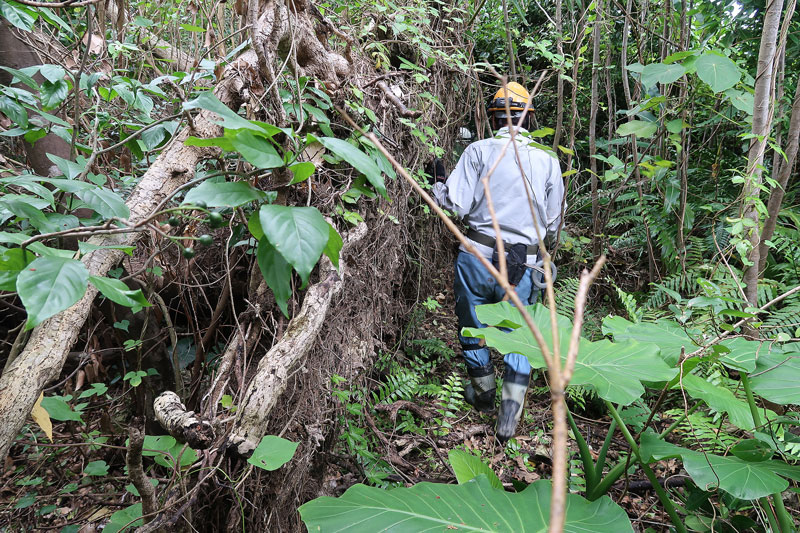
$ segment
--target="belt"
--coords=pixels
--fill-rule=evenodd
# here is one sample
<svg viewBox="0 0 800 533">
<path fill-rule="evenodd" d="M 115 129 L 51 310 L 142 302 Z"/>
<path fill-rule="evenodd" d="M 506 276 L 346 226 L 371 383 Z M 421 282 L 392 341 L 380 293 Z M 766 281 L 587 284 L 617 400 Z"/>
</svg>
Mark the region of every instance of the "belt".
<svg viewBox="0 0 800 533">
<path fill-rule="evenodd" d="M 485 246 L 494 248 L 496 244 L 496 238 L 488 236 L 473 229 L 469 229 L 467 233 L 468 238 Z M 527 245 L 526 255 L 533 255 L 538 253 L 538 244 Z M 504 241 L 504 246 L 507 251 L 512 245 L 511 244 Z"/>
</svg>

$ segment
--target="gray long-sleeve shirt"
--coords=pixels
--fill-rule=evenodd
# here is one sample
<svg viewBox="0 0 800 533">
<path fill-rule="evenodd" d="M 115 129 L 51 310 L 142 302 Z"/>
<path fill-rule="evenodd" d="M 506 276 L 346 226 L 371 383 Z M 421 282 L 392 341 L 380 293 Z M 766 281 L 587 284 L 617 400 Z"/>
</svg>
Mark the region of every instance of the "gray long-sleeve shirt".
<svg viewBox="0 0 800 533">
<path fill-rule="evenodd" d="M 510 144 L 501 159 L 502 151 L 510 136 L 507 127 L 499 130 L 496 137 L 475 142 L 466 148 L 454 169 L 445 183 L 436 183 L 433 188 L 435 198 L 441 206 L 454 212 L 468 224 L 470 228 L 489 236 L 495 235 L 482 180 L 500 159 L 489 180 L 492 201 L 504 242 L 510 243 L 538 244 L 538 234 L 542 237 L 555 235 L 560 224 L 564 190 L 560 167 L 556 158 L 539 148 L 528 144 L 528 138 L 515 136 L 521 167 L 518 163 L 514 148 Z M 492 248 L 472 242 L 486 258 L 491 258 Z M 527 186 L 535 212 L 533 217 L 526 192 Z"/>
</svg>

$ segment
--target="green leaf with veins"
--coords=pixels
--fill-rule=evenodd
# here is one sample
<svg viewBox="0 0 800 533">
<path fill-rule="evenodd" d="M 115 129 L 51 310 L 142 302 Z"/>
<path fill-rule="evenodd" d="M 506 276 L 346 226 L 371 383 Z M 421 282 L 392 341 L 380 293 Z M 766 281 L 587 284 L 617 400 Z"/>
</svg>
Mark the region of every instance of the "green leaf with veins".
<svg viewBox="0 0 800 533">
<path fill-rule="evenodd" d="M 760 355 L 756 361 L 756 368 L 754 374 L 751 378 L 751 383 L 753 391 L 762 397 L 777 404 L 800 404 L 800 352 L 777 353 L 773 352 Z"/>
<path fill-rule="evenodd" d="M 26 329 L 30 329 L 47 319 L 76 303 L 84 294 L 87 287 L 89 275 L 85 265 L 80 261 L 52 256 L 46 256 L 38 258 L 29 264 L 18 276 L 16 285 L 17 291 L 28 314 Z"/>
<path fill-rule="evenodd" d="M 679 457 L 683 460 L 685 469 L 699 487 L 706 491 L 716 487 L 740 499 L 752 500 L 784 491 L 789 485 L 784 476 L 796 480 L 800 480 L 800 468 L 788 465 L 783 461 L 769 460 L 758 462 L 749 461 L 732 456 L 720 456 L 686 449 L 664 441 L 649 429 L 642 435 L 640 452 L 644 461 L 649 462 Z"/>
<path fill-rule="evenodd" d="M 711 51 L 703 54 L 696 60 L 694 66 L 700 79 L 709 85 L 714 93 L 718 93 L 733 87 L 741 79 L 741 74 L 738 67 L 732 60 L 718 52 Z"/>
<path fill-rule="evenodd" d="M 139 307 L 148 307 L 152 305 L 147 300 L 140 289 L 132 290 L 121 280 L 111 278 L 95 276 L 90 276 L 91 283 L 108 299 L 120 305 L 136 308 Z"/>
<path fill-rule="evenodd" d="M 272 290 L 278 305 L 284 315 L 288 317 L 288 300 L 292 295 L 291 278 L 292 266 L 287 262 L 270 242 L 265 238 L 258 240 L 257 251 L 257 262 L 263 277 L 268 287 Z"/>
<path fill-rule="evenodd" d="M 311 272 L 325 249 L 330 239 L 330 232 L 329 225 L 316 208 L 273 205 L 262 205 L 259 211 L 259 222 L 265 236 L 283 258 L 295 268 L 305 286 Z"/>
<path fill-rule="evenodd" d="M 628 342 L 614 343 L 604 339 L 594 342 L 581 338 L 578 355 L 571 384 L 591 386 L 601 398 L 624 405 L 631 404 L 645 392 L 643 382 L 670 381 L 677 373 L 677 369 L 669 367 L 662 359 L 657 348 L 649 343 Z M 519 353 L 527 357 L 533 368 L 542 368 L 546 366 L 538 344 L 528 327 L 519 327 L 510 331 L 504 331 L 495 327 L 482 328 L 465 328 L 461 334 L 469 337 L 484 338 L 488 345 L 496 349 L 502 354 Z M 516 325 L 522 320 L 519 312 L 508 301 L 495 304 L 478 306 L 476 310 L 478 318 L 484 324 Z M 526 307 L 552 353 L 553 342 L 549 310 L 541 305 Z M 558 316 L 558 322 L 561 355 L 564 360 L 568 352 L 571 333 L 571 324 L 567 318 Z"/>
<path fill-rule="evenodd" d="M 362 173 L 378 192 L 380 194 L 388 199 L 386 189 L 381 170 L 373 159 L 366 155 L 363 151 L 344 140 L 332 137 L 320 137 L 316 138 L 309 136 L 310 140 L 316 140 L 322 144 L 328 150 L 343 159 L 357 170 Z"/>
<path fill-rule="evenodd" d="M 237 207 L 255 201 L 263 200 L 267 195 L 264 191 L 256 189 L 246 182 L 215 182 L 205 181 L 188 192 L 182 204 L 196 204 L 203 201 L 208 207 Z"/>
<path fill-rule="evenodd" d="M 77 196 L 92 209 L 103 217 L 108 218 L 116 217 L 123 219 L 130 217 L 130 211 L 122 198 L 118 194 L 107 189 L 96 187 L 78 192 Z"/>
<path fill-rule="evenodd" d="M 251 455 L 248 459 L 248 463 L 268 471 L 276 470 L 291 460 L 299 444 L 273 435 L 268 435 L 263 437 Z"/>
<path fill-rule="evenodd" d="M 448 453 L 448 459 L 452 467 L 459 484 L 467 483 L 480 475 L 485 475 L 493 488 L 504 490 L 501 480 L 497 476 L 494 471 L 479 458 L 472 454 L 461 450 L 453 449 Z"/>
<path fill-rule="evenodd" d="M 439 531 L 454 530 L 463 531 L 543 533 L 547 531 L 549 523 L 551 486 L 549 481 L 537 481 L 518 494 L 495 489 L 483 474 L 471 481 L 457 485 L 423 482 L 407 488 L 401 487 L 389 490 L 359 484 L 349 488 L 340 498 L 320 497 L 299 507 L 302 519 L 309 531 L 350 531 L 355 523 L 362 531 Z M 625 512 L 606 495 L 591 503 L 576 494 L 567 494 L 565 533 L 584 533 L 592 531 L 605 531 L 617 533 L 633 533 L 633 528 Z"/>
</svg>

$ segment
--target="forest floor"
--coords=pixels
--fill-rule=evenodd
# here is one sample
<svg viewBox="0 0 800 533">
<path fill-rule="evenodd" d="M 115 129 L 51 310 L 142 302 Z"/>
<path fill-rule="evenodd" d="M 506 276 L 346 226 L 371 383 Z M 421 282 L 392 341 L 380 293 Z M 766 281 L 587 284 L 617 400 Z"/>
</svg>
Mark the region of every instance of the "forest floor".
<svg viewBox="0 0 800 533">
<path fill-rule="evenodd" d="M 346 399 L 342 450 L 358 458 L 361 471 L 342 473 L 341 469 L 332 469 L 327 478 L 326 493 L 337 495 L 364 477 L 376 484 L 390 487 L 423 482 L 456 483 L 456 477 L 447 459 L 451 450 L 462 450 L 476 455 L 493 469 L 508 491 L 521 490 L 530 483 L 551 477 L 550 433 L 552 429 L 549 394 L 544 373 L 534 371 L 517 435 L 503 448 L 494 437 L 494 417 L 478 413 L 462 400 L 461 393 L 466 377 L 458 340 L 450 273 L 443 273 L 433 296 L 427 299 L 412 317 L 398 349 L 379 358 L 366 387 Z M 625 509 L 638 531 L 669 531 L 669 518 L 661 510 L 656 496 L 645 476 L 638 472 L 614 484 L 608 495 Z M 577 425 L 595 455 L 606 437 L 611 421 L 598 398 L 585 388 L 572 387 L 568 402 Z M 570 491 L 578 494 L 586 487 L 576 445 L 571 440 Z M 613 464 L 626 455 L 628 446 L 617 431 L 608 452 L 608 462 Z M 655 465 L 656 476 L 663 479 L 681 474 L 676 460 Z M 493 351 L 492 356 L 498 375 L 498 405 L 503 364 L 501 355 Z M 643 424 L 647 415 L 631 411 L 631 416 L 640 416 Z M 669 420 L 665 419 L 656 425 L 667 427 Z M 368 407 L 363 410 L 356 409 L 363 403 Z"/>
<path fill-rule="evenodd" d="M 421 482 L 456 483 L 456 478 L 447 457 L 453 449 L 473 453 L 492 468 L 508 490 L 520 490 L 528 484 L 551 476 L 550 445 L 551 420 L 548 390 L 543 373 L 535 371 L 517 436 L 503 448 L 494 438 L 494 418 L 472 410 L 461 398 L 465 374 L 458 341 L 450 272 L 442 272 L 438 279 L 432 280 L 433 293 L 412 312 L 401 342 L 379 354 L 374 367 L 357 383 L 347 383 L 332 375 L 330 393 L 341 406 L 339 441 L 333 446 L 322 486 L 324 494 L 339 495 L 355 483 L 365 482 L 388 488 Z M 56 531 L 64 533 L 92 533 L 112 515 L 140 501 L 125 472 L 125 436 L 132 395 L 122 379 L 112 379 L 73 391 L 68 377 L 54 392 L 65 395 L 64 412 L 52 412 L 54 444 L 49 443 L 35 423 L 23 429 L 25 437 L 12 448 L 0 480 L 0 531 Z M 642 476 L 636 474 L 613 485 L 608 495 L 628 512 L 637 531 L 667 531 L 668 518 L 660 511 L 655 495 Z M 601 448 L 611 422 L 600 402 L 585 388 L 571 388 L 568 402 L 581 433 L 595 452 Z M 171 487 L 182 474 L 157 453 L 145 452 L 159 463 L 145 457 L 145 467 L 152 466 L 148 473 L 157 482 Z M 570 468 L 570 491 L 580 494 L 585 487 L 581 463 L 572 441 Z M 161 441 L 151 441 L 145 448 L 158 444 L 188 467 L 199 455 Z M 629 449 L 618 432 L 613 438 L 607 458 L 613 464 Z M 680 474 L 676 460 L 655 465 L 660 480 Z M 502 356 L 492 353 L 500 376 L 502 370 Z M 127 523 L 118 513 L 118 525 Z M 104 532 L 118 531 L 105 525 Z"/>
</svg>

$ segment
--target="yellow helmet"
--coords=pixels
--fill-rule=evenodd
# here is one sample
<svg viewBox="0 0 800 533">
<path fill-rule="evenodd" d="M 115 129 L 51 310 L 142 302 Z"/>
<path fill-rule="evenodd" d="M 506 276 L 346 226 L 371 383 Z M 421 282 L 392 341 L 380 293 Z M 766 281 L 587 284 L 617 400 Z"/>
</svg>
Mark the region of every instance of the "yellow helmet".
<svg viewBox="0 0 800 533">
<path fill-rule="evenodd" d="M 512 111 L 512 117 L 521 113 L 513 113 L 515 111 L 519 112 L 523 111 L 530 97 L 529 93 L 521 84 L 514 82 L 509 82 L 506 86 L 499 89 L 496 93 L 488 108 L 489 113 L 496 113 L 497 118 L 508 118 L 505 116 L 506 106 L 506 99 L 508 99 L 509 110 Z M 529 108 L 532 112 L 533 107 Z"/>
</svg>

